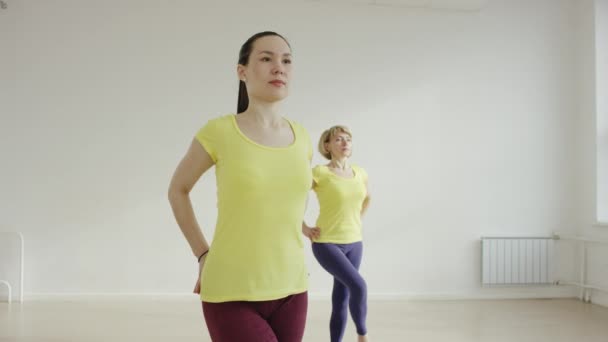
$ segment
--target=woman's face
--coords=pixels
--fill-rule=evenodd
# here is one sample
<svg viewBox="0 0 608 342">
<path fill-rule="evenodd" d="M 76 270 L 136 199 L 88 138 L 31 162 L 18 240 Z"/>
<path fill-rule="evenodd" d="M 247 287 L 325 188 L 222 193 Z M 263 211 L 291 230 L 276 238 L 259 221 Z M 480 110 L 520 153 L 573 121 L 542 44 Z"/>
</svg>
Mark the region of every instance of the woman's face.
<svg viewBox="0 0 608 342">
<path fill-rule="evenodd" d="M 246 83 L 247 90 L 250 100 L 255 99 L 265 102 L 272 102 L 279 101 L 287 97 L 291 78 L 292 64 L 291 50 L 288 44 L 281 37 L 275 36 L 266 36 L 256 40 L 253 44 L 249 60 L 247 65 L 238 65 L 237 70 L 240 79 Z"/>
<path fill-rule="evenodd" d="M 334 136 L 330 137 L 329 141 L 325 145 L 327 151 L 329 151 L 332 156 L 332 158 L 339 159 L 350 157 L 352 153 L 352 140 L 350 135 L 346 133 L 342 132 L 337 132 Z"/>
</svg>

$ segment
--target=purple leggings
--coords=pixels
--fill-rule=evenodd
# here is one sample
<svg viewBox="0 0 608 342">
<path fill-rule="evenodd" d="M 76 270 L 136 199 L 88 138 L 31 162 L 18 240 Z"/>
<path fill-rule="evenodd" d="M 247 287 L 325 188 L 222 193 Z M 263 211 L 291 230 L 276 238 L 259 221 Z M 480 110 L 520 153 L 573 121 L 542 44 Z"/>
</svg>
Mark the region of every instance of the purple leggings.
<svg viewBox="0 0 608 342">
<path fill-rule="evenodd" d="M 306 292 L 275 300 L 254 302 L 250 301 L 236 301 L 216 303 L 202 302 L 203 311 L 207 327 L 212 341 L 219 342 L 302 342 L 306 320 L 308 297 Z"/>
<path fill-rule="evenodd" d="M 332 295 L 332 312 L 330 322 L 330 333 L 332 342 L 338 342 L 342 340 L 347 321 L 348 315 L 347 309 L 349 307 L 358 335 L 367 335 L 366 325 L 367 303 L 367 286 L 365 281 L 359 273 L 358 269 L 361 263 L 363 246 L 361 242 L 348 244 L 320 243 L 313 243 L 312 246 L 313 253 L 320 265 L 334 277 L 334 281 Z"/>
</svg>

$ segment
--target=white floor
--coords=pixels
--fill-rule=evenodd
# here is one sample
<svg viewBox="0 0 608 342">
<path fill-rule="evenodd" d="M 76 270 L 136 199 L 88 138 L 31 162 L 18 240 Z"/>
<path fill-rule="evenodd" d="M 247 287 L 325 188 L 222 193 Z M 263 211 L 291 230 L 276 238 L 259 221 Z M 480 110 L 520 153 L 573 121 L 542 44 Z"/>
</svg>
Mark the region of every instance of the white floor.
<svg viewBox="0 0 608 342">
<path fill-rule="evenodd" d="M 491 342 L 497 341 L 608 342 L 608 308 L 585 303 L 572 299 L 551 300 L 496 300 L 474 301 L 373 301 L 369 303 L 368 323 L 370 340 L 375 342 L 410 341 L 438 342 L 478 341 Z M 64 300 L 30 301 L 23 303 L 0 303 L 0 341 L 73 342 L 125 341 L 168 342 L 179 342 L 210 341 L 206 331 L 199 302 L 195 298 L 189 299 L 176 298 L 152 299 L 113 299 L 105 299 L 68 301 Z M 311 300 L 309 304 L 308 322 L 304 341 L 329 341 L 327 325 L 330 306 L 329 301 Z M 353 326 L 349 325 L 344 341 L 356 341 Z"/>
</svg>

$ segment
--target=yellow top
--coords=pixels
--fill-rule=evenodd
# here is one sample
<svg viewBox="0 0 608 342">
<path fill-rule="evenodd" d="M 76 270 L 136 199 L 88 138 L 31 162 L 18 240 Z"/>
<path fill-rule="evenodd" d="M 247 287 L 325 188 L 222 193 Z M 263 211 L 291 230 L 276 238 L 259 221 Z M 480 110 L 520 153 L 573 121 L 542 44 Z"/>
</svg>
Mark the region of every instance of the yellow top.
<svg viewBox="0 0 608 342">
<path fill-rule="evenodd" d="M 315 182 L 314 190 L 316 193 L 319 201 L 320 213 L 315 226 L 320 227 L 320 237 L 314 242 L 329 243 L 338 243 L 343 244 L 356 242 L 362 240 L 361 227 L 361 211 L 363 202 L 367 195 L 366 185 L 367 177 L 367 173 L 360 167 L 352 165 L 354 177 L 350 178 L 341 177 L 334 173 L 327 166 L 319 165 L 313 168 L 313 178 Z"/>
<path fill-rule="evenodd" d="M 312 181 L 310 166 L 312 147 L 309 135 L 303 127 L 289 120 L 295 139 L 291 145 L 284 147 L 268 147 L 252 141 L 240 131 L 236 121 L 236 115 L 226 115 L 209 121 L 197 134 L 196 138 L 215 162 L 218 215 L 215 232 L 201 277 L 201 300 L 208 302 L 245 301 L 261 301 L 277 299 L 306 291 L 308 286 L 308 274 L 305 263 L 301 228 L 307 197 Z"/>
</svg>

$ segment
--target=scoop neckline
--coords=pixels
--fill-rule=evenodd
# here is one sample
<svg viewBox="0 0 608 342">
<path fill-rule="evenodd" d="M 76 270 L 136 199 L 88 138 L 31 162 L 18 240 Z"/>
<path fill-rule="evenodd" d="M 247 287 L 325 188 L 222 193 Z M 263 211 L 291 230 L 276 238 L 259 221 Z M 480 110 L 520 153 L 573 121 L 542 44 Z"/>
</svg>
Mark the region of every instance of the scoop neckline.
<svg viewBox="0 0 608 342">
<path fill-rule="evenodd" d="M 236 114 L 231 114 L 231 120 L 235 129 L 240 136 L 246 141 L 261 148 L 271 150 L 284 150 L 289 149 L 295 146 L 298 139 L 294 125 L 288 118 L 282 117 L 289 125 L 293 133 L 294 138 L 292 142 L 288 145 L 275 147 L 273 146 L 269 146 L 258 143 L 254 141 L 242 132 L 236 120 Z"/>
<path fill-rule="evenodd" d="M 356 172 L 354 167 L 351 164 L 352 173 L 353 171 L 353 176 L 348 178 L 340 176 L 335 173 L 330 169 L 328 165 L 321 165 L 326 168 L 329 173 L 336 177 L 340 179 L 347 180 L 353 180 L 357 178 L 358 174 L 358 172 Z"/>
</svg>

